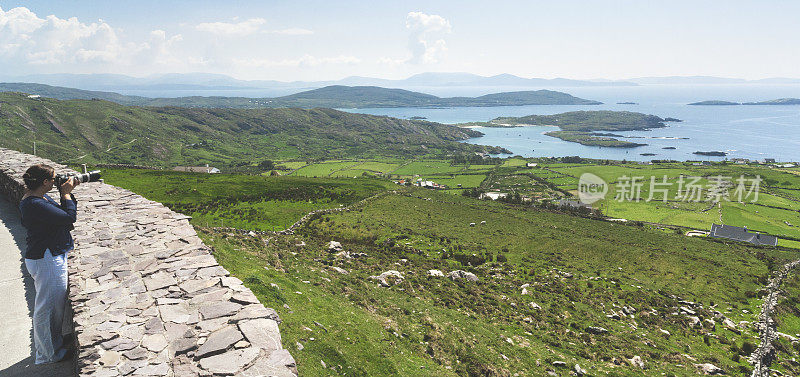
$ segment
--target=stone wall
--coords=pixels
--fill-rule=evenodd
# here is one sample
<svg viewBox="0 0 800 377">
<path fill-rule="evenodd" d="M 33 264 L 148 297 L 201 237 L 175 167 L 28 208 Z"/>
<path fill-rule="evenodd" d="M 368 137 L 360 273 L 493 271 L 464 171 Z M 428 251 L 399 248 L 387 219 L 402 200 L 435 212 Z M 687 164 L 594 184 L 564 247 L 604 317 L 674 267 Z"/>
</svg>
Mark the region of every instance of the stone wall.
<svg viewBox="0 0 800 377">
<path fill-rule="evenodd" d="M 74 313 L 74 330 L 77 341 L 77 371 L 80 376 L 202 376 L 223 375 L 292 377 L 296 375 L 295 360 L 282 346 L 279 328 L 280 319 L 275 311 L 263 306 L 249 289 L 217 263 L 209 248 L 201 242 L 186 216 L 173 212 L 159 203 L 150 201 L 129 191 L 106 184 L 91 183 L 78 186 L 74 192 L 78 205 L 78 221 L 73 232 L 77 248 L 69 254 L 69 297 Z M 17 202 L 24 193 L 21 176 L 30 164 L 47 163 L 60 172 L 69 171 L 66 167 L 34 156 L 0 148 L 0 192 Z"/>
<path fill-rule="evenodd" d="M 759 331 L 759 347 L 750 355 L 749 360 L 754 367 L 750 377 L 771 377 L 771 372 L 770 367 L 776 356 L 776 350 L 774 344 L 779 335 L 776 328 L 777 324 L 773 317 L 775 308 L 778 304 L 779 298 L 782 292 L 780 286 L 789 273 L 800 264 L 800 260 L 787 263 L 781 269 L 777 271 L 769 282 L 766 288 L 767 292 L 764 297 L 760 314 L 757 321 L 754 325 Z"/>
</svg>

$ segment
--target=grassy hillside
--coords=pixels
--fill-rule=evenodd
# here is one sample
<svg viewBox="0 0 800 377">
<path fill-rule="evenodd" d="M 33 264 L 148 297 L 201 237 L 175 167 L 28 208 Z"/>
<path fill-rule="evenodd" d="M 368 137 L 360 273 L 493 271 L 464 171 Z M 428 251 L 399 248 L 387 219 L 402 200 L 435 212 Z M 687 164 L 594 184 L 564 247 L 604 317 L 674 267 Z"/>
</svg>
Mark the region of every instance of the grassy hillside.
<svg viewBox="0 0 800 377">
<path fill-rule="evenodd" d="M 145 97 L 123 95 L 112 92 L 83 90 L 71 88 L 32 83 L 0 83 L 0 92 L 18 92 L 37 95 L 61 100 L 78 99 L 98 99 L 110 101 L 126 105 L 132 105 L 139 104 L 149 99 Z"/>
<path fill-rule="evenodd" d="M 116 169 L 104 168 L 103 179 L 110 184 L 127 188 L 148 198 L 162 203 L 174 210 L 193 217 L 191 221 L 195 226 L 224 226 L 255 230 L 281 230 L 287 228 L 307 213 L 317 209 L 336 208 L 354 203 L 395 186 L 390 182 L 372 179 L 315 179 L 300 177 L 278 177 L 243 175 L 191 173 L 171 171 Z"/>
<path fill-rule="evenodd" d="M 47 98 L 33 99 L 19 93 L 0 93 L 0 146 L 31 153 L 35 138 L 38 155 L 62 162 L 81 162 L 130 163 L 146 165 L 193 165 L 207 163 L 226 166 L 253 165 L 264 159 L 366 157 L 383 156 L 406 157 L 430 155 L 470 153 L 484 151 L 498 153 L 503 149 L 459 143 L 463 139 L 479 136 L 478 132 L 436 123 L 348 113 L 329 109 L 221 109 L 149 108 L 125 106 L 105 101 L 78 100 L 62 101 Z"/>
<path fill-rule="evenodd" d="M 734 322 L 753 322 L 759 306 L 758 293 L 772 269 L 798 253 L 683 236 L 654 227 L 625 225 L 550 212 L 536 208 L 475 199 L 424 189 L 404 189 L 386 194 L 348 212 L 317 216 L 291 236 L 248 236 L 205 229 L 201 217 L 230 213 L 238 217 L 236 225 L 289 223 L 285 208 L 302 208 L 308 200 L 328 206 L 355 202 L 359 198 L 397 186 L 383 180 L 277 177 L 268 178 L 129 170 L 108 175 L 108 180 L 192 214 L 204 241 L 215 248 L 214 255 L 233 275 L 242 279 L 265 304 L 276 309 L 281 317 L 283 342 L 297 360 L 300 373 L 307 376 L 512 376 L 571 375 L 576 364 L 590 375 L 629 376 L 648 375 L 697 376 L 696 363 L 711 363 L 736 376 L 750 369 L 743 356 L 757 343 L 756 330 L 744 323 L 734 330 L 723 327 L 720 315 Z M 465 174 L 474 171 L 489 175 L 489 181 L 519 188 L 520 181 L 499 179 L 499 174 L 525 168 L 520 161 L 508 160 L 499 165 L 456 166 L 434 161 L 415 162 L 341 161 L 322 165 L 319 174 L 360 166 L 406 174 Z M 445 272 L 465 270 L 476 274 L 476 282 L 429 276 L 431 268 Z M 392 269 L 404 277 L 381 287 L 372 277 Z M 273 202 L 248 211 L 232 212 L 238 202 Z M 330 240 L 340 241 L 348 255 L 328 250 Z M 785 358 L 798 357 L 797 352 L 790 348 Z M 579 169 L 581 164 L 564 164 L 566 169 Z"/>
</svg>

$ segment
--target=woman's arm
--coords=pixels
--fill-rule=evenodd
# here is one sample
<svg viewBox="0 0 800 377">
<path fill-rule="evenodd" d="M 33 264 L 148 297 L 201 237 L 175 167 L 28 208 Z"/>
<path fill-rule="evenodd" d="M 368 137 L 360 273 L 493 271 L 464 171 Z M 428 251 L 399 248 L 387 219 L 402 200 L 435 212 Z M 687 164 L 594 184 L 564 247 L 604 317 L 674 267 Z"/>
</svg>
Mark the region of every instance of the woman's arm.
<svg viewBox="0 0 800 377">
<path fill-rule="evenodd" d="M 46 199 L 35 200 L 30 203 L 25 210 L 25 217 L 31 219 L 40 219 L 51 224 L 60 226 L 74 224 L 77 218 L 77 212 L 76 203 L 71 200 L 63 200 L 60 207 L 50 202 Z"/>
</svg>

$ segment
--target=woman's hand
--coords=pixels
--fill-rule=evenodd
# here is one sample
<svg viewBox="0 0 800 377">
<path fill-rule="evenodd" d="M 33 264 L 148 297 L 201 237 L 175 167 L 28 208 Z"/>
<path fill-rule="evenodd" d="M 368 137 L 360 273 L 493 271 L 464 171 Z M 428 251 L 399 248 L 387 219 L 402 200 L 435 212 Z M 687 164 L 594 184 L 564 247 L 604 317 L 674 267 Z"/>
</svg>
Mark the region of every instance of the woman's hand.
<svg viewBox="0 0 800 377">
<path fill-rule="evenodd" d="M 59 187 L 59 191 L 61 194 L 63 196 L 71 193 L 74 188 L 80 184 L 80 180 L 79 182 L 75 177 L 71 177 L 66 181 Z"/>
</svg>

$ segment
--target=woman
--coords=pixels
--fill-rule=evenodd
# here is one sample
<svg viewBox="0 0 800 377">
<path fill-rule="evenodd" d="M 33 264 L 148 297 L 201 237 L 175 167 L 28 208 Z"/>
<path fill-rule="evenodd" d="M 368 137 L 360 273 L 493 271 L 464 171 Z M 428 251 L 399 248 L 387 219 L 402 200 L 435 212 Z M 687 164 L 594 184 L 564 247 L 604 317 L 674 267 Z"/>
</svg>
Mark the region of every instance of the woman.
<svg viewBox="0 0 800 377">
<path fill-rule="evenodd" d="M 75 247 L 70 232 L 76 219 L 76 202 L 71 190 L 80 183 L 74 178 L 70 178 L 59 187 L 60 197 L 60 205 L 46 194 L 53 188 L 55 180 L 54 169 L 48 165 L 38 164 L 30 167 L 23 176 L 27 190 L 19 206 L 23 225 L 27 230 L 27 247 L 24 254 L 26 268 L 33 278 L 36 292 L 33 319 L 34 347 L 36 352 L 35 363 L 41 364 L 61 361 L 67 357 L 67 348 L 62 336 L 62 328 L 66 304 L 67 282 L 67 253 Z"/>
</svg>

